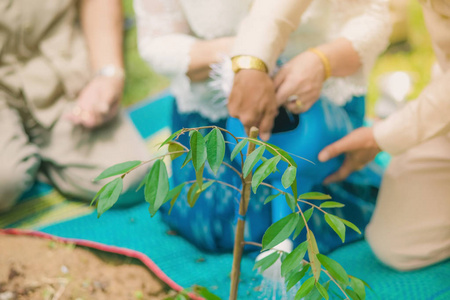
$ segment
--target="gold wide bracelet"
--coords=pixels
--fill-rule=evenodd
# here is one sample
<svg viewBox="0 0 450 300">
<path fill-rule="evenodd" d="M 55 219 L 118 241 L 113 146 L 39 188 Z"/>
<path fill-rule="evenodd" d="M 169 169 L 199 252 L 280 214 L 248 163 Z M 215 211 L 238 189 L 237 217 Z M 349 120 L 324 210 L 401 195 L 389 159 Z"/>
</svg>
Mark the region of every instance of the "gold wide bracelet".
<svg viewBox="0 0 450 300">
<path fill-rule="evenodd" d="M 239 55 L 231 58 L 233 71 L 236 73 L 243 69 L 249 69 L 258 70 L 267 73 L 268 69 L 265 63 L 260 59 L 256 57 L 248 55 Z"/>
<path fill-rule="evenodd" d="M 331 67 L 329 59 L 326 56 L 323 52 L 316 48 L 311 48 L 307 50 L 314 53 L 320 58 L 321 62 L 322 61 L 324 67 L 325 75 L 325 79 L 323 80 L 327 80 L 331 75 Z"/>
</svg>

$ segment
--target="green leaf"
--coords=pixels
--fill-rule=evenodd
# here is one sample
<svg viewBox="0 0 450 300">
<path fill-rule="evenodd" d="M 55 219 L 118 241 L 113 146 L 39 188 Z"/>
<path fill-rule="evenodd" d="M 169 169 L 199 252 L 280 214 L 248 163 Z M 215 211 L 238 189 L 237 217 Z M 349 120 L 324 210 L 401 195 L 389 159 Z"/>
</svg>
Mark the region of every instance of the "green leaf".
<svg viewBox="0 0 450 300">
<path fill-rule="evenodd" d="M 291 185 L 291 189 L 295 199 L 298 199 L 297 183 L 297 179 L 295 176 L 293 183 Z"/>
<path fill-rule="evenodd" d="M 261 273 L 275 263 L 278 259 L 280 255 L 281 254 L 277 251 L 276 251 L 271 254 L 257 261 L 254 266 L 253 270 L 260 268 L 260 271 Z"/>
<path fill-rule="evenodd" d="M 187 198 L 188 203 L 191 208 L 194 206 L 200 195 L 201 194 L 196 192 L 200 189 L 199 188 L 197 182 L 193 183 L 195 184 L 192 184 L 188 191 Z"/>
<path fill-rule="evenodd" d="M 298 198 L 304 200 L 326 200 L 331 199 L 331 196 L 318 192 L 308 192 L 310 193 L 306 193 L 299 196 Z"/>
<path fill-rule="evenodd" d="M 358 296 L 361 300 L 364 300 L 366 296 L 365 285 L 363 281 L 355 277 L 351 277 L 350 284 L 350 286 L 353 290 Z"/>
<path fill-rule="evenodd" d="M 310 265 L 308 264 L 304 266 L 303 267 L 299 272 L 295 272 L 290 275 L 287 279 L 286 281 L 287 283 L 286 290 L 288 291 L 300 281 L 304 276 L 309 269 L 310 267 Z"/>
<path fill-rule="evenodd" d="M 137 193 L 145 184 L 148 180 L 149 174 L 151 173 L 147 173 L 142 180 L 136 190 Z"/>
<path fill-rule="evenodd" d="M 179 143 L 174 142 L 170 142 L 168 149 L 169 153 L 172 152 L 186 151 L 185 150 Z M 180 153 L 182 152 L 178 153 L 170 154 L 170 158 L 173 160 L 183 155 L 185 153 Z"/>
<path fill-rule="evenodd" d="M 98 198 L 103 192 L 106 188 L 106 186 L 109 184 L 107 184 L 103 186 L 97 193 L 92 200 L 90 204 L 90 206 L 92 206 Z"/>
<path fill-rule="evenodd" d="M 339 218 L 344 224 L 356 232 L 360 234 L 361 234 L 361 232 L 358 227 L 349 221 L 345 220 L 346 219 Z"/>
<path fill-rule="evenodd" d="M 184 130 L 182 129 L 179 130 L 175 132 L 171 135 L 162 143 L 161 144 L 159 147 L 159 149 L 170 141 L 178 135 Z"/>
<path fill-rule="evenodd" d="M 211 169 L 216 176 L 218 171 L 222 163 L 225 155 L 225 143 L 224 138 L 222 132 L 218 128 L 214 128 L 207 136 L 207 159 Z"/>
<path fill-rule="evenodd" d="M 301 286 L 299 290 L 297 292 L 295 296 L 295 300 L 299 300 L 306 296 L 312 291 L 314 287 L 315 281 L 314 277 L 310 277 L 312 278 L 307 279 Z"/>
<path fill-rule="evenodd" d="M 267 229 L 263 237 L 262 242 L 262 250 L 269 249 L 277 245 L 281 242 L 288 238 L 294 230 L 299 218 L 298 214 L 292 213 L 273 224 Z"/>
<path fill-rule="evenodd" d="M 332 259 L 322 254 L 318 254 L 317 257 L 318 259 L 329 273 L 335 279 L 340 283 L 346 286 L 348 286 L 349 285 L 349 281 L 348 276 L 346 272 L 342 266 L 339 263 Z"/>
<path fill-rule="evenodd" d="M 168 213 L 170 216 L 170 214 L 175 203 L 181 192 L 186 184 L 187 183 L 183 183 L 179 185 L 178 185 L 168 192 L 165 202 L 171 201 L 170 204 L 170 208 Z"/>
<path fill-rule="evenodd" d="M 319 206 L 322 208 L 340 208 L 346 206 L 343 204 L 338 202 L 330 201 L 326 201 L 328 202 L 324 202 Z"/>
<path fill-rule="evenodd" d="M 217 181 L 212 180 L 210 181 L 206 181 L 202 184 L 202 188 L 197 190 L 196 193 L 200 193 L 204 191 L 214 183 Z"/>
<path fill-rule="evenodd" d="M 268 177 L 276 167 L 281 158 L 279 156 L 277 157 L 271 157 L 273 158 L 267 160 L 260 165 L 256 170 L 252 178 L 252 182 L 251 182 L 253 193 L 256 193 L 256 191 L 259 186 L 262 182 L 262 181 Z"/>
<path fill-rule="evenodd" d="M 262 142 L 258 140 L 254 139 L 250 139 L 251 142 L 258 145 L 266 145 L 267 149 L 272 155 L 277 156 L 281 155 L 282 159 L 290 165 L 296 167 L 297 167 L 297 164 L 287 152 L 275 145 L 268 143 Z"/>
<path fill-rule="evenodd" d="M 149 209 L 150 214 L 153 216 L 158 210 L 165 201 L 170 188 L 168 179 L 168 175 L 166 165 L 162 159 L 159 159 L 154 162 L 144 190 L 145 200 L 150 204 Z"/>
<path fill-rule="evenodd" d="M 203 180 L 203 176 L 204 168 L 205 164 L 203 163 L 200 168 L 196 171 L 196 180 L 200 190 L 202 189 Z"/>
<path fill-rule="evenodd" d="M 246 178 L 252 170 L 253 168 L 256 164 L 261 158 L 266 148 L 265 146 L 261 146 L 256 149 L 249 155 L 247 157 L 244 163 L 243 170 L 243 177 Z"/>
<path fill-rule="evenodd" d="M 302 264 L 302 261 L 306 253 L 307 249 L 307 242 L 305 241 L 295 248 L 292 252 L 288 254 L 282 263 L 281 268 L 281 274 L 283 277 L 291 271 Z"/>
<path fill-rule="evenodd" d="M 200 296 L 204 298 L 206 300 L 221 300 L 221 298 L 211 292 L 205 287 L 199 286 L 195 286 L 194 291 L 196 293 Z"/>
<path fill-rule="evenodd" d="M 329 214 L 325 214 L 325 219 L 326 221 L 329 225 L 338 235 L 341 239 L 344 244 L 345 241 L 345 232 L 346 228 L 343 222 L 337 217 L 333 215 Z"/>
<path fill-rule="evenodd" d="M 281 181 L 284 188 L 286 189 L 293 184 L 294 180 L 296 179 L 297 169 L 297 168 L 293 166 L 289 166 L 285 171 L 282 177 Z"/>
<path fill-rule="evenodd" d="M 94 179 L 94 181 L 98 181 L 109 177 L 117 175 L 122 174 L 140 165 L 142 162 L 138 160 L 134 160 L 136 161 L 130 161 L 117 164 L 110 167 L 105 170 L 98 176 Z"/>
<path fill-rule="evenodd" d="M 315 279 L 318 281 L 320 277 L 321 269 L 321 264 L 317 257 L 319 253 L 317 243 L 313 233 L 310 229 L 307 233 L 308 251 L 309 257 L 312 271 Z"/>
<path fill-rule="evenodd" d="M 99 217 L 106 211 L 112 207 L 117 201 L 119 197 L 121 194 L 123 187 L 123 181 L 120 177 L 113 180 L 107 184 L 105 185 L 103 190 L 100 194 L 98 198 L 97 210 L 98 216 Z"/>
<path fill-rule="evenodd" d="M 182 168 L 186 166 L 192 159 L 192 151 L 190 150 L 187 154 L 183 163 L 181 167 Z"/>
<path fill-rule="evenodd" d="M 329 299 L 329 295 L 328 294 L 327 289 L 318 282 L 316 282 L 315 285 L 316 288 L 322 296 L 324 298 L 327 300 Z"/>
<path fill-rule="evenodd" d="M 232 152 L 230 156 L 231 161 L 233 161 L 236 156 L 240 153 L 247 143 L 248 141 L 247 139 L 243 139 L 236 145 Z"/>
<path fill-rule="evenodd" d="M 202 166 L 206 161 L 207 157 L 206 147 L 205 142 L 203 137 L 199 131 L 193 131 L 193 132 L 190 139 L 190 144 L 192 155 L 192 160 L 194 167 L 195 171 L 199 171 Z"/>
<path fill-rule="evenodd" d="M 296 204 L 297 203 L 295 198 L 290 194 L 289 193 L 285 193 L 285 198 L 288 205 L 292 211 L 293 212 L 295 212 Z"/>
<path fill-rule="evenodd" d="M 293 237 L 295 239 L 301 232 L 305 226 L 305 223 L 302 217 L 300 215 L 299 217 L 299 221 L 297 224 Z M 311 217 L 314 210 L 314 208 L 310 208 L 303 213 L 304 217 L 306 220 L 307 223 Z"/>
<path fill-rule="evenodd" d="M 282 192 L 278 193 L 277 194 L 268 196 L 265 201 L 264 204 L 266 204 L 270 202 L 282 194 L 280 193 Z"/>
<path fill-rule="evenodd" d="M 352 290 L 349 289 L 345 289 L 345 291 L 349 297 L 353 300 L 361 300 L 357 293 Z"/>
</svg>

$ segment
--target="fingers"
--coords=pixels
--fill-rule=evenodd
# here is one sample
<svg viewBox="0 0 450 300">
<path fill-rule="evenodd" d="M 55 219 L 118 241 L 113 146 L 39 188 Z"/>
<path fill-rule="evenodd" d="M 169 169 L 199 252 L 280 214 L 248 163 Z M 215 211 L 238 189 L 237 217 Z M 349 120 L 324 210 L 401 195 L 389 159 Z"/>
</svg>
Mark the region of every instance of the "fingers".
<svg viewBox="0 0 450 300">
<path fill-rule="evenodd" d="M 260 136 L 261 140 L 266 141 L 268 141 L 271 135 L 272 129 L 274 125 L 274 120 L 278 113 L 276 110 L 274 111 L 269 110 L 264 114 L 261 120 L 259 128 L 260 130 Z"/>
<path fill-rule="evenodd" d="M 342 181 L 344 180 L 355 170 L 352 165 L 348 159 L 346 159 L 338 171 L 328 176 L 323 182 L 325 184 Z"/>
</svg>

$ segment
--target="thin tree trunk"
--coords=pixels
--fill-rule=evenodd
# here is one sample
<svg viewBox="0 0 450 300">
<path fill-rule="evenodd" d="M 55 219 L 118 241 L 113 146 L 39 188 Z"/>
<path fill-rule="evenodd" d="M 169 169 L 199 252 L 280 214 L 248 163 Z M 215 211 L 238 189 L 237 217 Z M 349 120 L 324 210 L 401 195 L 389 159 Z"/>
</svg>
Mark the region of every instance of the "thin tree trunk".
<svg viewBox="0 0 450 300">
<path fill-rule="evenodd" d="M 250 197 L 251 189 L 252 171 L 250 174 L 243 180 L 241 198 L 239 209 L 239 214 L 235 236 L 235 241 L 233 253 L 233 262 L 231 274 L 230 300 L 236 300 L 237 298 L 238 287 L 240 279 L 240 267 L 244 246 L 244 238 L 245 220 L 241 217 L 245 217 L 247 210 Z M 259 130 L 255 127 L 252 127 L 250 131 L 249 137 L 253 139 L 257 139 Z M 255 147 L 254 143 L 249 142 L 248 147 L 247 156 L 254 151 Z"/>
</svg>

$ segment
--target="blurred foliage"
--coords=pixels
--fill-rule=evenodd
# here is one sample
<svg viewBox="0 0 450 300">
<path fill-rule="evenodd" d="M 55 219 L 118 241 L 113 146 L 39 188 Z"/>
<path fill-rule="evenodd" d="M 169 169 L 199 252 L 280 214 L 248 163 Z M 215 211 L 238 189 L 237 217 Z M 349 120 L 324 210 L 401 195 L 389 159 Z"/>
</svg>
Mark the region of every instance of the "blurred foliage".
<svg viewBox="0 0 450 300">
<path fill-rule="evenodd" d="M 396 45 L 392 45 L 378 60 L 371 74 L 369 88 L 367 98 L 367 110 L 369 116 L 373 115 L 374 104 L 379 95 L 378 79 L 383 73 L 395 71 L 405 71 L 410 72 L 414 79 L 414 89 L 410 95 L 411 100 L 415 98 L 430 80 L 431 67 L 435 59 L 431 45 L 429 35 L 425 27 L 421 9 L 418 1 L 410 1 L 408 9 L 408 19 L 409 23 L 408 38 L 408 42 Z M 153 72 L 141 58 L 138 52 L 136 42 L 136 30 L 132 0 L 123 0 L 125 19 L 125 37 L 124 41 L 125 61 L 127 76 L 123 102 L 126 106 L 137 102 L 161 91 L 168 86 L 169 82 L 167 79 Z"/>
</svg>

